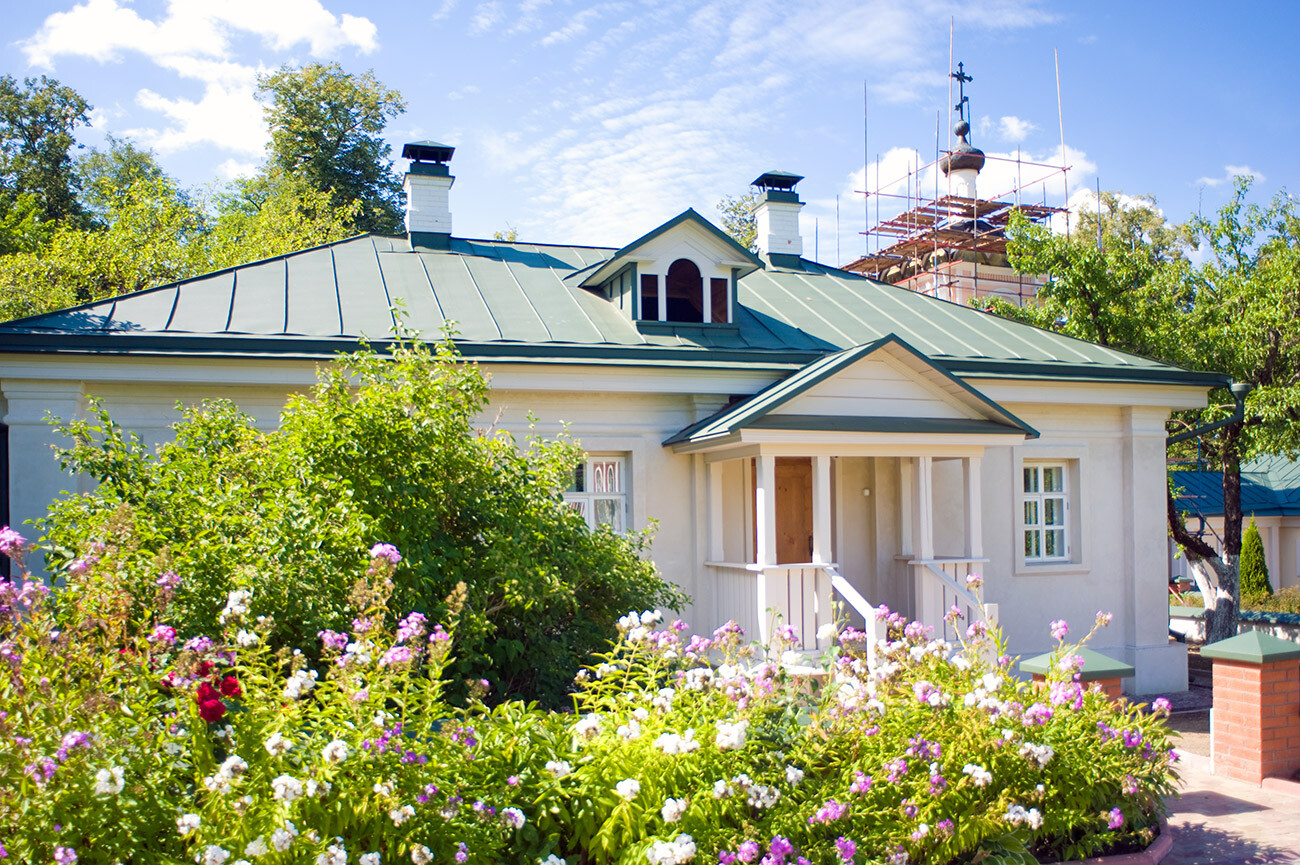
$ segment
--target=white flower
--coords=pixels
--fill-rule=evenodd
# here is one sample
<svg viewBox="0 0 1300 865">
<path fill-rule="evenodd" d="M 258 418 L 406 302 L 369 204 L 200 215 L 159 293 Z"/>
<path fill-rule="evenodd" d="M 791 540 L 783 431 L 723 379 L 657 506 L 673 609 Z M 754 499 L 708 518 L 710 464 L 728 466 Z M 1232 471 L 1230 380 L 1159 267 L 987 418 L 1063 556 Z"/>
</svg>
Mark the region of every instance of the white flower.
<svg viewBox="0 0 1300 865">
<path fill-rule="evenodd" d="M 323 748 L 321 753 L 322 757 L 327 763 L 336 764 L 341 763 L 349 757 L 350 753 L 348 745 L 342 740 L 338 739 L 334 739 Z"/>
<path fill-rule="evenodd" d="M 684 677 L 683 684 L 684 689 L 690 691 L 702 691 L 707 689 L 713 682 L 715 675 L 712 669 L 708 667 L 696 667 L 687 671 Z"/>
<path fill-rule="evenodd" d="M 287 739 L 277 732 L 268 737 L 264 743 L 264 747 L 267 752 L 273 756 L 281 756 L 293 747 L 293 740 Z"/>
<path fill-rule="evenodd" d="M 269 849 L 265 840 L 264 836 L 259 836 L 247 843 L 243 851 L 246 856 L 250 856 L 256 858 L 267 854 Z"/>
<path fill-rule="evenodd" d="M 315 779 L 308 779 L 305 784 L 305 792 L 308 797 L 317 798 L 323 798 L 328 795 L 332 788 L 331 782 L 325 781 L 319 781 Z"/>
<path fill-rule="evenodd" d="M 252 865 L 247 860 L 243 859 L 239 859 L 234 861 L 231 865 Z"/>
<path fill-rule="evenodd" d="M 734 793 L 733 789 L 725 779 L 720 779 L 714 782 L 713 791 L 713 795 L 715 799 L 720 799 L 728 797 Z"/>
<path fill-rule="evenodd" d="M 967 763 L 963 768 L 963 773 L 969 775 L 977 786 L 983 787 L 988 785 L 992 780 L 992 775 L 981 765 L 971 764 Z"/>
<path fill-rule="evenodd" d="M 201 863 L 201 865 L 223 865 L 229 858 L 231 854 L 227 850 L 215 845 L 207 845 L 201 853 L 195 855 L 195 861 Z"/>
<path fill-rule="evenodd" d="M 673 755 L 689 753 L 700 749 L 700 743 L 695 740 L 695 732 L 693 728 L 687 728 L 683 734 L 667 733 L 662 734 L 655 740 L 655 744 L 664 754 Z"/>
<path fill-rule="evenodd" d="M 672 707 L 673 700 L 676 693 L 673 688 L 662 688 L 657 692 L 657 696 L 651 700 L 653 706 L 663 712 L 669 711 Z"/>
<path fill-rule="evenodd" d="M 316 671 L 307 669 L 295 671 L 289 678 L 283 691 L 283 696 L 289 699 L 297 699 L 312 690 L 315 686 L 318 675 Z"/>
<path fill-rule="evenodd" d="M 646 852 L 647 860 L 653 865 L 682 865 L 689 862 L 695 857 L 697 850 L 696 845 L 691 836 L 682 833 L 673 842 L 656 841 Z"/>
<path fill-rule="evenodd" d="M 629 741 L 639 738 L 641 734 L 641 727 L 638 721 L 634 719 L 630 719 L 628 723 L 618 727 L 616 732 L 619 737 Z"/>
<path fill-rule="evenodd" d="M 182 836 L 187 836 L 191 834 L 199 828 L 201 824 L 200 818 L 197 814 L 187 813 L 178 818 L 176 822 L 178 833 Z"/>
<path fill-rule="evenodd" d="M 801 783 L 805 776 L 805 772 L 797 767 L 787 765 L 785 769 L 785 777 L 788 783 L 792 786 L 797 786 Z"/>
<path fill-rule="evenodd" d="M 632 714 L 635 719 L 639 721 L 645 721 L 649 716 L 650 712 L 643 707 L 638 707 L 633 710 Z"/>
<path fill-rule="evenodd" d="M 641 612 L 640 620 L 642 625 L 654 625 L 662 621 L 662 614 L 658 611 L 647 611 L 649 610 Z"/>
<path fill-rule="evenodd" d="M 388 815 L 395 826 L 399 826 L 415 815 L 414 807 L 408 804 L 389 811 Z"/>
<path fill-rule="evenodd" d="M 288 849 L 299 833 L 292 822 L 286 821 L 284 826 L 274 831 L 271 837 L 271 845 L 277 851 L 282 852 Z"/>
<path fill-rule="evenodd" d="M 625 800 L 630 801 L 635 799 L 639 793 L 641 785 L 636 779 L 626 779 L 616 784 L 615 791 L 619 796 Z"/>
<path fill-rule="evenodd" d="M 502 811 L 501 818 L 503 823 L 515 829 L 522 828 L 527 822 L 525 814 L 519 808 L 509 807 Z"/>
<path fill-rule="evenodd" d="M 548 761 L 545 766 L 547 771 L 557 778 L 561 778 L 569 774 L 572 770 L 571 764 L 566 761 Z"/>
<path fill-rule="evenodd" d="M 1019 752 L 1020 756 L 1032 762 L 1036 763 L 1039 769 L 1043 769 L 1051 760 L 1054 756 L 1054 749 L 1048 745 L 1041 745 L 1027 742 L 1020 747 Z"/>
<path fill-rule="evenodd" d="M 359 859 L 359 865 L 381 865 L 381 854 L 378 852 L 369 852 L 361 855 Z"/>
<path fill-rule="evenodd" d="M 719 750 L 736 750 L 744 746 L 746 739 L 746 730 L 750 721 L 743 719 L 735 723 L 717 722 L 715 742 Z"/>
<path fill-rule="evenodd" d="M 666 799 L 661 809 L 661 815 L 665 823 L 674 823 L 679 821 L 687 809 L 688 805 L 688 801 L 683 798 L 670 798 Z"/>
<path fill-rule="evenodd" d="M 641 626 L 641 621 L 638 612 L 632 611 L 618 620 L 618 629 L 621 631 L 626 631 Z"/>
<path fill-rule="evenodd" d="M 575 734 L 588 739 L 593 738 L 598 734 L 600 726 L 600 715 L 593 713 L 589 713 L 582 718 L 574 727 Z"/>
<path fill-rule="evenodd" d="M 96 784 L 95 791 L 97 795 L 119 794 L 124 786 L 124 770 L 120 767 L 101 768 L 96 774 Z"/>
<path fill-rule="evenodd" d="M 1031 829 L 1038 829 L 1042 823 L 1042 816 L 1036 808 L 1026 809 L 1019 805 L 1012 804 L 1003 818 L 1012 825 L 1028 824 Z"/>
<path fill-rule="evenodd" d="M 241 590 L 230 591 L 225 607 L 219 617 L 220 623 L 225 624 L 228 617 L 237 617 L 245 615 L 248 611 L 248 603 L 252 594 L 251 590 Z"/>
<path fill-rule="evenodd" d="M 376 782 L 372 787 L 372 791 L 381 796 L 387 796 L 391 794 L 392 790 L 392 781 L 391 780 L 387 782 Z"/>
<path fill-rule="evenodd" d="M 330 845 L 325 852 L 319 854 L 316 860 L 316 865 L 347 865 L 347 853 L 341 839 L 336 839 L 336 843 Z"/>
<path fill-rule="evenodd" d="M 824 641 L 833 640 L 838 634 L 838 626 L 833 622 L 828 622 L 819 627 L 816 633 L 818 641 Z"/>
<path fill-rule="evenodd" d="M 287 802 L 291 802 L 303 795 L 304 789 L 302 782 L 295 778 L 286 774 L 282 774 L 271 781 L 273 792 L 273 798 Z"/>
<path fill-rule="evenodd" d="M 760 808 L 771 808 L 779 801 L 780 791 L 774 786 L 765 786 L 752 783 L 747 789 L 747 802 L 751 807 Z"/>
<path fill-rule="evenodd" d="M 566 859 L 551 854 L 546 859 L 541 862 L 541 865 L 567 865 Z"/>
<path fill-rule="evenodd" d="M 243 648 L 250 648 L 254 646 L 259 642 L 259 636 L 255 633 L 241 628 L 236 635 L 236 641 L 237 645 Z"/>
<path fill-rule="evenodd" d="M 434 859 L 432 853 L 426 846 L 418 845 L 411 850 L 411 859 L 414 865 L 426 865 Z"/>
</svg>

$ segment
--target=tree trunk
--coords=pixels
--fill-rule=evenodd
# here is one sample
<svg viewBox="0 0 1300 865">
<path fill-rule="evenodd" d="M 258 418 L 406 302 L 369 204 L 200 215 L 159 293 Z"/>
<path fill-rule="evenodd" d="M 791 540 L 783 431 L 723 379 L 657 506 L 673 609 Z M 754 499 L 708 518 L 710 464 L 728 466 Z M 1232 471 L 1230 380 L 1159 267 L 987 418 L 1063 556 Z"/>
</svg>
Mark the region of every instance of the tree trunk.
<svg viewBox="0 0 1300 865">
<path fill-rule="evenodd" d="M 1224 521 L 1222 567 L 1218 569 L 1218 589 L 1213 607 L 1208 596 L 1203 596 L 1206 600 L 1206 642 L 1210 643 L 1236 636 L 1240 603 L 1239 569 L 1242 540 L 1242 523 L 1240 463 L 1237 446 L 1241 431 L 1241 423 L 1234 423 L 1225 428 L 1221 451 L 1221 462 Z"/>
</svg>

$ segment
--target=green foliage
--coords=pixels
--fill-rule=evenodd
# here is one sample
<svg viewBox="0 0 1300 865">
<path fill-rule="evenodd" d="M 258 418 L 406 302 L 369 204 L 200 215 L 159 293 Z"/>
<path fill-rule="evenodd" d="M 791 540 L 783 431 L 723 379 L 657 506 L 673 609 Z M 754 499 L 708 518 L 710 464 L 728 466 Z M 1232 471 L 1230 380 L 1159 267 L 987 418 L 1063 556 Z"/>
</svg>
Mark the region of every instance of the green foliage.
<svg viewBox="0 0 1300 865">
<path fill-rule="evenodd" d="M 119 197 L 139 181 L 152 181 L 175 185 L 161 168 L 153 151 L 139 148 L 131 141 L 110 135 L 106 135 L 107 149 L 90 148 L 76 159 L 75 170 L 81 192 L 79 201 L 82 208 L 95 224 L 101 227 L 111 223 L 113 207 Z"/>
<path fill-rule="evenodd" d="M 648 534 L 617 535 L 606 527 L 594 531 L 560 498 L 581 451 L 572 441 L 531 439 L 522 450 L 508 434 L 475 431 L 475 417 L 486 405 L 488 387 L 477 367 L 462 362 L 449 342 L 434 347 L 399 341 L 388 354 L 361 350 L 320 371 L 320 381 L 310 393 L 290 398 L 277 432 L 263 433 L 228 404 L 212 403 L 186 411 L 174 441 L 151 453 L 99 412 L 65 427 L 75 444 L 62 454 L 65 466 L 100 481 L 98 490 L 54 504 L 46 528 L 60 574 L 74 567 L 73 550 L 109 543 L 126 566 L 122 581 L 141 603 L 152 595 L 148 575 L 171 569 L 187 578 L 176 600 L 173 623 L 185 634 L 197 633 L 216 616 L 230 590 L 255 587 L 254 614 L 276 616 L 275 643 L 314 652 L 317 631 L 343 626 L 346 596 L 364 537 L 398 544 L 405 558 L 396 575 L 395 604 L 442 617 L 441 601 L 461 581 L 469 587 L 461 620 L 454 695 L 464 696 L 463 679 L 488 679 L 500 693 L 561 702 L 575 667 L 605 643 L 619 614 L 632 606 L 678 606 L 683 601 L 644 558 Z"/>
<path fill-rule="evenodd" d="M 78 185 L 73 169 L 71 152 L 75 146 L 75 130 L 88 122 L 89 104 L 73 90 L 43 75 L 39 80 L 28 78 L 21 84 L 11 75 L 0 76 L 0 213 L 8 213 L 20 195 L 33 194 L 39 207 L 39 221 L 51 223 L 76 218 L 82 213 L 76 196 Z"/>
<path fill-rule="evenodd" d="M 757 231 L 754 210 L 759 201 L 758 195 L 752 191 L 740 196 L 726 196 L 717 203 L 716 207 L 721 217 L 724 231 L 741 245 L 752 252 L 757 252 Z"/>
<path fill-rule="evenodd" d="M 1269 576 L 1262 539 L 1253 517 L 1243 535 L 1240 563 L 1240 590 L 1243 597 L 1258 594 L 1273 595 L 1273 590 Z"/>
<path fill-rule="evenodd" d="M 336 205 L 330 193 L 313 187 L 305 178 L 273 170 L 248 179 L 235 181 L 215 197 L 215 215 L 206 238 L 209 269 L 219 269 L 284 254 L 354 236 L 357 232 L 355 221 L 361 213 L 363 204 L 359 199 Z"/>
<path fill-rule="evenodd" d="M 30 253 L 46 247 L 53 235 L 56 224 L 42 221 L 40 203 L 35 193 L 21 193 L 0 214 L 0 256 L 16 253 Z"/>
<path fill-rule="evenodd" d="M 330 193 L 333 206 L 340 209 L 358 200 L 362 204 L 355 224 L 360 231 L 398 233 L 401 225 L 401 180 L 393 173 L 388 144 L 381 135 L 387 122 L 406 110 L 400 94 L 379 82 L 371 70 L 359 76 L 344 72 L 337 63 L 312 63 L 297 69 L 287 66 L 259 78 L 258 94 L 265 102 L 265 116 L 271 132 L 269 163 L 287 174 L 305 179 L 313 189 Z"/>
<path fill-rule="evenodd" d="M 493 233 L 493 240 L 503 241 L 513 243 L 517 241 L 518 237 L 518 228 L 507 223 L 505 230 L 498 230 Z"/>
</svg>

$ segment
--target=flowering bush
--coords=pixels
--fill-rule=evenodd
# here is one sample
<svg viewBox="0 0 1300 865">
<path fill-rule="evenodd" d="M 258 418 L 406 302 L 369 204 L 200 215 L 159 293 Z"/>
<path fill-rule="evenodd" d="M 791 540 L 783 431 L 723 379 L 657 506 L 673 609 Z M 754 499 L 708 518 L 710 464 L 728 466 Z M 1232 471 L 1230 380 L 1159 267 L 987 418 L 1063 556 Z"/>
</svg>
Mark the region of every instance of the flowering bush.
<svg viewBox="0 0 1300 865">
<path fill-rule="evenodd" d="M 574 670 L 614 636 L 614 620 L 632 605 L 680 606 L 684 597 L 657 574 L 646 553 L 649 533 L 619 534 L 606 527 L 593 531 L 562 499 L 582 450 L 573 440 L 531 438 L 523 448 L 507 433 L 476 428 L 490 393 L 485 375 L 458 355 L 450 340 L 433 346 L 400 338 L 383 353 L 363 346 L 321 370 L 313 390 L 289 399 L 277 431 L 263 432 L 229 403 L 215 402 L 185 411 L 174 441 L 150 450 L 99 410 L 64 427 L 74 444 L 61 455 L 65 466 L 99 481 L 95 491 L 56 502 L 45 527 L 57 575 L 66 577 L 90 567 L 115 567 L 136 601 L 135 616 L 152 600 L 154 575 L 168 570 L 186 575 L 174 598 L 168 621 L 185 638 L 210 630 L 232 591 L 252 588 L 251 612 L 275 617 L 268 640 L 318 657 L 317 632 L 342 629 L 350 617 L 346 597 L 368 538 L 384 538 L 402 551 L 393 571 L 394 605 L 439 619 L 447 614 L 441 602 L 459 582 L 468 587 L 448 694 L 461 703 L 464 679 L 488 678 L 496 700 L 508 695 L 564 706 Z"/>
<path fill-rule="evenodd" d="M 791 671 L 799 634 L 785 626 L 768 651 L 747 645 L 733 623 L 704 639 L 650 611 L 622 617 L 618 642 L 578 676 L 575 713 L 554 713 L 512 701 L 488 708 L 480 699 L 487 682 L 473 681 L 467 706 L 451 708 L 444 698 L 449 654 L 466 590 L 452 592 L 444 625 L 418 612 L 390 612 L 398 549 L 379 543 L 348 598 L 353 617 L 345 629 L 320 631 L 320 660 L 267 643 L 275 622 L 254 612 L 256 589 L 231 591 L 210 635 L 179 638 L 167 615 L 185 577 L 160 573 L 144 618 L 131 618 L 136 599 L 116 586 L 117 571 L 100 561 L 54 592 L 31 580 L 4 584 L 0 614 L 0 857 L 22 862 L 364 865 L 480 862 L 797 865 L 801 863 L 1024 861 L 1029 854 L 1073 858 L 1150 840 L 1172 780 L 1163 719 L 1081 686 L 1063 622 L 1051 681 L 1038 686 L 1012 680 L 997 631 L 973 624 L 960 645 L 931 639 L 926 628 L 883 610 L 889 639 L 869 648 L 863 633 L 846 627 L 816 677 Z M 23 541 L 0 533 L 0 542 L 21 560 Z"/>
</svg>

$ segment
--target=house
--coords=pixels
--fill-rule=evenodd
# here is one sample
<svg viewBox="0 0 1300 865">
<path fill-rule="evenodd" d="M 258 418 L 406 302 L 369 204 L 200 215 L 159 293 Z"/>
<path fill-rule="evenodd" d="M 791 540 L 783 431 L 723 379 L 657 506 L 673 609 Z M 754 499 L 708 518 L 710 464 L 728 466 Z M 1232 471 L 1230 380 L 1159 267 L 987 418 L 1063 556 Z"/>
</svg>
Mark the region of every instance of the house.
<svg viewBox="0 0 1300 865">
<path fill-rule="evenodd" d="M 1262 456 L 1241 464 L 1241 505 L 1245 522 L 1254 518 L 1262 540 L 1272 585 L 1275 590 L 1300 586 L 1300 463 L 1281 456 Z M 1223 522 L 1223 485 L 1221 472 L 1179 468 L 1170 472 L 1170 480 L 1179 491 L 1175 504 L 1185 516 L 1188 529 L 1217 549 L 1222 548 Z M 1186 560 L 1175 545 L 1170 550 L 1170 578 L 1190 578 Z"/>
<path fill-rule="evenodd" d="M 545 433 L 568 423 L 589 456 L 568 498 L 592 520 L 639 528 L 657 519 L 656 564 L 693 598 L 683 617 L 702 633 L 734 617 L 756 638 L 768 634 L 775 613 L 799 626 L 809 648 L 837 602 L 855 622 L 882 603 L 944 629 L 943 612 L 956 603 L 969 618 L 996 614 L 1017 654 L 1050 649 L 1049 621 L 1065 617 L 1080 635 L 1102 609 L 1116 616 L 1092 647 L 1136 666 L 1131 693 L 1185 689 L 1186 649 L 1167 637 L 1164 423 L 1172 410 L 1200 407 L 1225 377 L 1188 371 L 1015 323 L 802 258 L 797 176 L 775 171 L 759 176 L 758 255 L 742 247 L 690 209 L 617 249 L 467 239 L 451 231 L 452 147 L 423 141 L 406 146 L 407 236 L 367 235 L 0 327 L 0 382 L 7 436 L 9 521 L 38 516 L 57 493 L 80 482 L 61 473 L 48 448 L 55 440 L 45 414 L 72 418 L 93 394 L 126 427 L 151 442 L 167 438 L 177 403 L 227 396 L 271 429 L 287 394 L 312 384 L 316 367 L 364 336 L 380 341 L 394 326 L 392 306 L 402 301 L 411 327 L 435 335 L 447 320 L 457 322 L 459 349 L 493 376 L 491 418 L 522 432 L 531 412 Z M 986 581 L 981 599 L 967 591 L 966 575 L 978 571 Z"/>
</svg>

